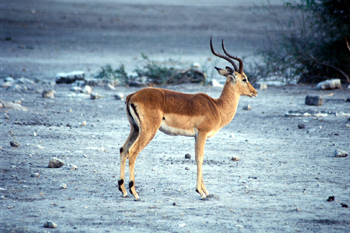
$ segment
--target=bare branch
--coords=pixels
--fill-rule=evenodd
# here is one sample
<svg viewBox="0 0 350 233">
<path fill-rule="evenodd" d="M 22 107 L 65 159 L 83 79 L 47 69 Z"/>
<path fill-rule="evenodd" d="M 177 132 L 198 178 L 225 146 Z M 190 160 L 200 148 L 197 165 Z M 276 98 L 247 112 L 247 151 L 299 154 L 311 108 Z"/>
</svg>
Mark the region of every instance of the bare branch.
<svg viewBox="0 0 350 233">
<path fill-rule="evenodd" d="M 338 68 L 332 65 L 328 64 L 327 63 L 318 61 L 319 60 L 315 58 L 310 55 L 310 58 L 318 63 L 318 64 L 330 67 L 338 71 L 339 72 L 346 78 L 347 82 L 350 82 L 349 76 L 344 72 Z M 347 42 L 348 48 L 349 46 Z"/>
</svg>

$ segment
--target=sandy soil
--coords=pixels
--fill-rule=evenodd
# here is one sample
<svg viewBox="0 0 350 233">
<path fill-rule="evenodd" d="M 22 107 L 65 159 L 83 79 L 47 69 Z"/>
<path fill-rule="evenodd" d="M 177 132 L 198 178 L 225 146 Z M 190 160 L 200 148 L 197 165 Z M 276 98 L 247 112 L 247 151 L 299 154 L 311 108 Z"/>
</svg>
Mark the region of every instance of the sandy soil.
<svg viewBox="0 0 350 233">
<path fill-rule="evenodd" d="M 153 140 L 140 154 L 136 163 L 136 186 L 142 201 L 136 203 L 132 197 L 122 198 L 117 186 L 119 171 L 119 149 L 130 132 L 123 101 L 114 100 L 114 93 L 133 93 L 138 88 L 118 87 L 114 91 L 96 87 L 93 91 L 105 97 L 92 101 L 88 95 L 70 92 L 70 85 L 20 84 L 27 87 L 26 91 L 15 91 L 0 87 L 0 101 L 19 101 L 28 111 L 0 108 L 0 170 L 0 232 L 255 232 L 348 232 L 350 228 L 349 208 L 343 208 L 341 203 L 350 205 L 349 157 L 335 159 L 333 154 L 336 149 L 350 150 L 349 116 L 340 112 L 350 113 L 350 104 L 344 101 L 350 96 L 349 89 L 319 92 L 309 85 L 270 87 L 266 90 L 260 90 L 257 99 L 241 98 L 237 114 L 232 122 L 207 141 L 203 169 L 204 181 L 213 198 L 203 201 L 195 191 L 196 169 L 194 158 L 194 140 L 186 137 L 171 137 L 159 132 Z M 229 15 L 255 23 L 252 18 L 244 14 L 249 9 L 235 5 L 223 7 L 225 2 L 217 6 L 207 5 L 147 5 L 122 3 L 116 7 L 110 0 L 99 6 L 96 2 L 66 1 L 33 1 L 32 2 L 0 1 L 1 17 L 1 76 L 53 78 L 57 72 L 80 69 L 92 74 L 108 62 L 114 64 L 124 60 L 131 66 L 140 51 L 160 57 L 175 54 L 189 60 L 193 58 L 206 60 L 209 55 L 208 39 L 211 34 L 235 42 L 239 36 L 248 39 L 239 41 L 231 48 L 243 56 L 245 51 L 252 52 L 258 37 L 258 28 L 245 34 L 233 34 L 234 29 L 245 31 L 239 24 L 222 24 Z M 188 93 L 204 92 L 215 98 L 220 95 L 221 88 L 193 85 L 166 86 L 167 88 Z M 291 110 L 310 110 L 338 112 L 325 117 L 286 117 L 285 113 Z M 305 95 L 322 95 L 324 106 L 314 107 L 304 105 Z M 46 168 L 51 157 L 62 158 L 67 165 L 56 169 Z M 42 98 L 41 91 L 51 87 L 56 93 L 54 99 Z M 44 223 L 50 219 L 59 226 L 54 229 L 44 229 Z M 10 141 L 18 141 L 20 147 L 10 147 Z M 211 13 L 216 22 L 204 21 Z M 249 111 L 241 110 L 247 103 L 253 108 Z M 329 196 L 335 196 L 334 202 L 326 202 Z M 184 158 L 186 153 L 193 155 L 190 160 Z M 234 156 L 241 158 L 238 162 L 230 160 Z M 62 183 L 68 184 L 66 189 L 59 189 Z M 70 170 L 71 164 L 77 165 L 77 170 Z M 31 177 L 31 173 L 39 173 L 41 177 Z M 306 129 L 299 129 L 298 124 L 304 124 Z M 10 41 L 3 39 L 8 36 L 12 37 Z M 86 120 L 86 126 L 80 126 Z"/>
</svg>

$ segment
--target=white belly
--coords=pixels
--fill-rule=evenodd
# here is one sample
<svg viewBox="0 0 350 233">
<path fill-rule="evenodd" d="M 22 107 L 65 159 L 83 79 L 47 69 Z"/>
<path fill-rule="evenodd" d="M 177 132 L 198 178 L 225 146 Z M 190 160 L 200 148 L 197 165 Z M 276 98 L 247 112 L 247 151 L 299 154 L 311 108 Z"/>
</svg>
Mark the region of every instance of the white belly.
<svg viewBox="0 0 350 233">
<path fill-rule="evenodd" d="M 185 136 L 195 136 L 195 131 L 193 130 L 189 130 L 178 128 L 173 127 L 169 126 L 163 121 L 159 129 L 161 131 L 166 134 L 174 136 L 180 135 Z"/>
</svg>

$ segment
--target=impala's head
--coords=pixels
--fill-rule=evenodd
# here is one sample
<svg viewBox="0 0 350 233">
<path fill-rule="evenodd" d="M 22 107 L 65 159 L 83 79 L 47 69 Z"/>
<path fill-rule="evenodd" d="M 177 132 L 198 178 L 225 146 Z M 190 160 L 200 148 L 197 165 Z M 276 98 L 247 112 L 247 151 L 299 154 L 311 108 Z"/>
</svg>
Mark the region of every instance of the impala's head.
<svg viewBox="0 0 350 233">
<path fill-rule="evenodd" d="M 230 85 L 234 85 L 238 91 L 240 95 L 246 96 L 253 97 L 257 96 L 258 93 L 254 87 L 249 82 L 247 77 L 243 71 L 243 63 L 242 59 L 233 56 L 229 54 L 226 50 L 224 45 L 224 41 L 222 39 L 222 48 L 224 52 L 227 56 L 222 55 L 215 52 L 212 43 L 212 36 L 210 39 L 210 44 L 211 50 L 214 55 L 224 59 L 231 63 L 233 67 L 234 68 L 228 67 L 225 68 L 227 69 L 223 69 L 216 67 L 215 67 L 219 74 L 226 77 L 226 83 Z M 236 60 L 240 63 L 238 68 L 236 64 L 232 59 Z"/>
</svg>

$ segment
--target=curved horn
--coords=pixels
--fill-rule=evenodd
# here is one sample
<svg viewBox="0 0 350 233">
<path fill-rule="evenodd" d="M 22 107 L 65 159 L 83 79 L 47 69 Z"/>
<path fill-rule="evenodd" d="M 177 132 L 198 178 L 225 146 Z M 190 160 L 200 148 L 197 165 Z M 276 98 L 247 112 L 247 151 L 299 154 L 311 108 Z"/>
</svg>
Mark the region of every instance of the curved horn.
<svg viewBox="0 0 350 233">
<path fill-rule="evenodd" d="M 234 62 L 234 61 L 230 59 L 230 58 L 223 55 L 219 54 L 215 52 L 212 44 L 212 37 L 211 35 L 210 41 L 210 45 L 212 53 L 217 56 L 226 60 L 232 64 L 236 72 L 237 70 L 238 72 L 238 68 L 237 66 Z"/>
<path fill-rule="evenodd" d="M 224 40 L 222 38 L 222 47 L 225 54 L 229 57 L 238 61 L 239 63 L 239 71 L 237 71 L 241 74 L 243 74 L 243 63 L 242 59 L 239 58 L 231 55 L 226 51 L 224 44 Z"/>
</svg>

